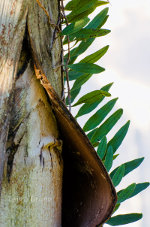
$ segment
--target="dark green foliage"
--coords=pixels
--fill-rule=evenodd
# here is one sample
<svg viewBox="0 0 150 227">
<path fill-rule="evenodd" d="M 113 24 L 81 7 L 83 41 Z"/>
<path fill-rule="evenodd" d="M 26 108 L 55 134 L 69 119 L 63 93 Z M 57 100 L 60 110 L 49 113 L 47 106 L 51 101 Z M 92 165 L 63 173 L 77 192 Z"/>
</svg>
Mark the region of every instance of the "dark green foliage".
<svg viewBox="0 0 150 227">
<path fill-rule="evenodd" d="M 62 32 L 61 34 L 64 35 L 69 35 L 77 32 L 83 28 L 90 20 L 88 17 L 86 17 L 80 20 L 70 24 L 69 26 L 65 27 L 65 28 Z"/>
<path fill-rule="evenodd" d="M 84 0 L 80 1 L 81 0 L 74 0 L 70 1 L 66 6 L 65 9 L 71 11 L 78 9 L 78 5 L 80 7 L 82 7 L 87 4 L 85 3 L 88 1 Z M 108 4 L 108 2 L 104 1 L 96 1 L 95 5 L 96 3 L 96 6 L 105 5 L 103 4 Z"/>
<path fill-rule="evenodd" d="M 115 153 L 117 149 L 118 149 L 126 135 L 130 124 L 130 121 L 128 121 L 124 126 L 119 129 L 119 130 L 111 140 L 109 141 L 108 146 L 110 146 L 110 144 L 113 148 L 114 153 Z"/>
<path fill-rule="evenodd" d="M 107 171 L 109 172 L 110 168 L 111 169 L 113 162 L 113 150 L 112 146 L 109 146 L 107 151 L 106 154 L 104 162 L 104 165 Z"/>
<path fill-rule="evenodd" d="M 125 163 L 123 164 L 125 168 L 125 171 L 124 176 L 125 176 L 129 173 L 135 169 L 143 162 L 144 158 L 139 158 Z M 113 177 L 117 171 L 122 165 L 118 167 L 111 172 L 110 177 L 113 178 Z"/>
<path fill-rule="evenodd" d="M 70 51 L 70 60 L 69 64 L 73 64 L 75 60 L 76 60 L 78 56 L 84 53 L 93 42 L 94 40 L 94 38 L 91 38 L 87 40 L 81 42 L 78 47 L 76 47 Z M 67 53 L 64 57 L 64 61 L 65 63 L 68 58 L 68 55 Z"/>
<path fill-rule="evenodd" d="M 118 198 L 117 202 L 120 203 L 121 203 L 130 198 L 130 197 L 133 193 L 135 189 L 136 185 L 134 182 L 133 184 L 132 184 L 126 188 L 122 190 L 117 193 Z"/>
<path fill-rule="evenodd" d="M 82 60 L 79 62 L 84 63 L 94 63 L 98 61 L 107 51 L 109 47 L 108 45 L 104 47 L 92 54 L 86 57 Z"/>
<path fill-rule="evenodd" d="M 105 24 L 106 20 L 106 18 L 109 18 L 107 16 L 109 8 L 104 8 L 106 9 L 103 9 L 100 13 L 96 15 L 92 21 L 86 26 L 87 29 L 91 29 L 91 28 L 95 29 L 99 29 Z"/>
<path fill-rule="evenodd" d="M 113 211 L 113 214 L 119 209 L 120 205 L 121 204 L 117 203 Z"/>
<path fill-rule="evenodd" d="M 86 103 L 83 105 L 82 106 L 79 110 L 76 116 L 75 117 L 77 118 L 84 115 L 89 113 L 95 109 L 100 103 L 103 98 L 104 100 L 104 97 L 101 97 L 98 101 L 91 104 L 92 103 L 88 104 L 90 103 Z"/>
<path fill-rule="evenodd" d="M 67 3 L 66 9 L 68 10 L 72 10 L 72 11 L 67 17 L 69 22 L 73 22 L 81 19 L 82 18 L 86 17 L 87 16 L 95 10 L 95 8 L 101 5 L 107 4 L 109 2 L 102 2 L 104 1 L 99 2 L 98 0 L 93 0 L 89 1 L 84 0 L 80 1 L 79 1 L 74 4 L 72 4 L 71 8 L 69 4 L 69 8 Z M 99 18 L 100 20 L 100 17 Z"/>
<path fill-rule="evenodd" d="M 137 221 L 141 219 L 142 218 L 142 214 L 138 213 L 131 213 L 133 214 L 128 214 L 118 215 L 113 217 L 109 219 L 106 223 L 112 226 L 122 225 L 132 223 Z"/>
<path fill-rule="evenodd" d="M 81 86 L 80 88 L 73 90 L 71 90 L 71 104 L 73 102 L 76 97 L 79 93 L 81 89 Z M 66 99 L 66 103 L 68 106 L 68 96 Z"/>
<path fill-rule="evenodd" d="M 104 71 L 105 69 L 95 64 L 89 63 L 78 63 L 76 64 L 68 65 L 68 67 L 75 71 L 80 72 L 94 74 L 100 73 Z"/>
<path fill-rule="evenodd" d="M 82 106 L 79 110 L 76 116 L 76 118 L 84 115 L 85 114 L 89 113 L 93 110 L 103 101 L 104 97 L 103 95 L 98 101 L 93 103 L 94 104 L 89 104 L 87 103 Z M 101 88 L 100 90 L 106 91 L 108 92 L 113 83 L 111 83 Z"/>
<path fill-rule="evenodd" d="M 129 199 L 130 198 L 136 195 L 147 188 L 150 184 L 149 182 L 146 182 L 137 184 L 136 185 L 134 192 L 130 195 Z"/>
<path fill-rule="evenodd" d="M 78 1 L 77 3 L 77 0 L 75 5 L 74 6 L 74 10 L 73 8 L 71 9 L 72 11 L 67 17 L 67 18 L 69 22 L 73 22 L 78 20 L 87 16 L 91 13 L 92 13 L 95 8 L 96 8 L 95 3 L 98 1 L 96 0 L 87 1 L 83 0 L 84 1 Z"/>
<path fill-rule="evenodd" d="M 97 129 L 96 127 L 95 129 L 94 129 L 87 134 L 88 137 L 91 142 L 91 140 L 92 138 Z"/>
<path fill-rule="evenodd" d="M 85 74 L 81 72 L 77 72 L 72 70 L 72 72 L 70 69 L 69 74 L 69 79 L 70 81 L 78 79 L 79 77 L 84 75 Z M 88 75 L 88 74 L 87 73 L 87 75 Z"/>
<path fill-rule="evenodd" d="M 77 33 L 72 35 L 70 39 L 70 41 L 78 40 L 76 41 L 84 40 L 86 39 L 99 37 L 104 36 L 110 33 L 110 30 L 106 29 L 99 29 L 101 30 L 93 29 L 86 29 L 86 28 L 81 30 Z"/>
<path fill-rule="evenodd" d="M 83 103 L 94 103 L 94 102 L 99 100 L 102 96 L 106 96 L 109 97 L 110 95 L 111 94 L 105 91 L 100 90 L 96 90 L 94 91 L 93 91 L 89 93 L 88 93 L 80 98 L 73 106 L 75 106 L 79 105 Z"/>
<path fill-rule="evenodd" d="M 117 154 L 113 155 L 113 160 L 115 160 L 119 155 L 120 154 Z"/>
<path fill-rule="evenodd" d="M 118 99 L 114 99 L 112 100 L 107 103 L 96 112 L 93 116 L 89 118 L 87 122 L 85 124 L 83 128 L 83 129 L 85 132 L 91 130 L 96 127 L 102 122 L 112 109 L 115 104 L 117 100 Z"/>
<path fill-rule="evenodd" d="M 113 176 L 112 179 L 112 181 L 115 187 L 119 184 L 124 176 L 125 170 L 125 166 L 123 163 L 117 170 Z"/>
<path fill-rule="evenodd" d="M 107 138 L 105 137 L 104 136 L 98 146 L 97 152 L 98 156 L 102 159 L 104 158 L 107 146 Z"/>
<path fill-rule="evenodd" d="M 77 88 L 81 88 L 81 86 L 91 78 L 92 74 L 84 73 L 86 74 L 84 74 L 78 78 L 76 80 L 71 90 L 72 91 L 79 89 Z"/>
<path fill-rule="evenodd" d="M 104 71 L 105 69 L 95 64 L 99 59 L 106 54 L 109 47 L 108 45 L 85 57 L 79 61 L 76 59 L 85 52 L 92 44 L 96 37 L 107 35 L 111 31 L 102 27 L 108 19 L 108 8 L 105 8 L 96 15 L 91 21 L 88 16 L 98 7 L 109 3 L 107 1 L 93 0 L 89 1 L 85 0 L 72 0 L 66 5 L 65 9 L 71 12 L 67 16 L 69 26 L 65 27 L 61 34 L 62 38 L 64 36 L 63 44 L 67 44 L 68 38 L 73 46 L 70 52 L 70 60 L 68 65 L 66 65 L 68 57 L 68 52 L 64 57 L 64 65 L 68 68 L 70 81 L 75 81 L 71 89 L 71 102 L 73 108 L 79 105 L 83 104 L 78 111 L 76 118 L 80 117 L 95 110 L 98 106 L 105 98 L 110 96 L 109 90 L 112 85 L 112 83 L 106 85 L 99 90 L 89 92 L 77 100 L 73 106 L 73 103 L 83 86 L 94 74 L 98 74 Z M 119 154 L 115 154 L 118 149 L 121 145 L 127 133 L 131 121 L 127 121 L 117 132 L 107 144 L 107 135 L 116 124 L 123 114 L 123 109 L 118 109 L 108 117 L 115 105 L 118 98 L 109 100 L 98 109 L 94 113 L 86 122 L 83 128 L 85 132 L 89 132 L 87 135 L 94 147 L 98 146 L 97 151 L 98 156 L 100 157 L 107 171 L 109 171 L 113 166 L 113 161 L 117 158 Z M 124 163 L 114 169 L 110 174 L 110 176 L 115 187 L 117 187 L 124 177 L 138 167 L 142 162 L 144 158 L 139 158 L 134 160 Z M 149 186 L 148 181 L 143 183 L 133 183 L 124 189 L 120 190 L 118 193 L 118 201 L 113 213 L 118 210 L 121 204 L 139 193 Z M 134 222 L 142 218 L 142 214 L 133 213 L 113 216 L 106 223 L 113 226 L 118 225 L 122 225 Z M 66 98 L 66 104 L 68 104 L 68 98 Z"/>
<path fill-rule="evenodd" d="M 102 26 L 104 22 L 107 18 L 108 8 L 107 8 L 103 10 L 87 25 L 85 29 L 91 29 L 92 31 L 92 35 L 95 33 L 94 37 L 95 36 L 97 36 L 97 32 Z M 73 64 L 77 57 L 86 51 L 90 45 L 91 45 L 95 38 L 90 38 L 90 36 L 88 36 L 85 40 L 85 38 L 84 36 L 84 41 L 81 42 L 78 47 L 75 47 L 72 51 L 71 49 L 70 56 L 71 56 L 69 64 Z M 78 80 L 74 83 L 76 83 L 73 87 L 74 90 L 78 89 L 93 75 L 79 75 L 78 70 L 76 66 L 72 66 L 75 67 L 78 74 L 77 73 Z M 102 50 L 94 55 L 98 55 L 94 58 L 96 58 L 94 62 L 95 62 L 101 58 L 107 51 L 108 50 L 108 46 L 103 48 L 102 49 Z M 75 91 L 77 92 L 73 92 L 73 97 L 72 99 L 73 101 L 79 92 Z M 96 73 L 94 72 L 93 71 L 91 67 L 89 72 L 89 70 L 85 71 L 80 71 L 81 72 Z M 68 57 L 68 53 L 66 56 L 64 56 L 65 63 Z M 82 29 L 77 33 L 81 34 Z M 104 69 L 102 68 L 100 69 L 99 67 L 99 70 L 104 71 Z M 92 61 L 88 63 L 93 63 L 93 61 Z M 86 70 L 85 66 L 83 70 Z M 74 72 L 74 77 L 76 77 L 75 74 Z M 105 31 L 103 31 L 104 33 L 105 33 Z M 70 35 L 69 38 L 71 38 Z M 107 3 L 106 1 L 105 3 Z M 107 32 L 106 30 L 106 34 Z M 79 69 L 81 70 L 81 68 Z M 75 38 L 75 35 L 74 36 Z M 84 77 L 81 77 L 82 76 Z"/>
<path fill-rule="evenodd" d="M 96 130 L 94 134 L 91 139 L 91 143 L 94 143 L 101 140 L 104 135 L 105 137 L 108 133 L 114 126 L 120 118 L 122 116 L 123 112 L 123 111 L 124 110 L 120 109 L 118 110 L 113 114 L 98 128 Z"/>
<path fill-rule="evenodd" d="M 121 203 L 130 198 L 133 197 L 142 191 L 146 189 L 149 185 L 149 183 L 147 182 L 143 183 L 137 184 L 134 183 L 129 186 L 126 188 L 122 190 L 121 190 L 117 193 L 118 197 L 118 199 L 117 203 Z"/>
</svg>

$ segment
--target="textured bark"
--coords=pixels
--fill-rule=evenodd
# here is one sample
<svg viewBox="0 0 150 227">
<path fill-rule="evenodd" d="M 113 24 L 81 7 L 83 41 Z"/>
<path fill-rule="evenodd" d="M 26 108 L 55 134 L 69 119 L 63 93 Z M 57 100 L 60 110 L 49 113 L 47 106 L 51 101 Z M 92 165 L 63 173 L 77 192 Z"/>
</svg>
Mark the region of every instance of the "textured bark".
<svg viewBox="0 0 150 227">
<path fill-rule="evenodd" d="M 61 226 L 62 175 L 63 165 L 61 156 L 62 144 L 57 127 L 56 121 L 44 90 L 35 76 L 33 66 L 34 60 L 46 74 L 49 80 L 60 97 L 62 93 L 61 60 L 61 42 L 55 26 L 51 26 L 49 19 L 45 12 L 37 3 L 37 1 L 7 0 L 0 1 L 0 13 L 1 17 L 0 24 L 0 112 L 0 180 L 2 187 L 0 201 L 0 226 Z M 50 16 L 50 20 L 56 25 L 59 21 L 59 13 L 57 0 L 41 0 L 40 3 L 46 10 Z"/>
<path fill-rule="evenodd" d="M 15 75 L 17 70 L 17 66 L 20 55 L 21 48 L 24 34 L 26 21 L 27 11 L 23 4 L 24 1 L 8 1 L 2 0 L 0 3 L 0 13 L 1 17 L 0 22 L 0 183 L 2 178 L 5 157 L 6 151 L 6 144 L 9 126 L 11 108 L 12 106 L 12 92 L 14 84 Z M 0 186 L 1 188 L 1 182 Z"/>
<path fill-rule="evenodd" d="M 61 63 L 62 58 L 61 43 L 58 26 L 60 21 L 59 8 L 57 0 L 1 0 L 0 5 L 1 24 L 0 31 L 0 46 L 1 50 L 0 61 L 0 171 L 0 184 L 2 181 L 2 187 L 0 201 L 0 226 L 48 226 L 57 227 L 62 226 L 71 227 L 93 227 L 103 223 L 107 220 L 112 212 L 116 202 L 116 192 L 108 175 L 106 170 L 87 137 L 68 110 L 61 98 L 63 93 L 63 89 Z M 61 156 L 62 146 L 62 142 L 60 139 L 59 130 L 63 141 L 63 161 Z M 62 197 L 62 176 L 63 174 L 63 200 Z M 64 161 L 64 175 L 63 173 L 63 163 Z M 59 128 L 58 132 L 57 123 Z"/>
<path fill-rule="evenodd" d="M 5 168 L 2 185 L 2 188 L 0 204 L 0 222 L 2 226 L 24 226 L 25 224 L 28 226 L 60 226 L 61 214 L 61 200 L 62 178 L 61 141 L 58 140 L 58 132 L 55 119 L 43 89 L 35 77 L 29 66 L 27 71 L 17 80 L 14 93 L 14 104 L 12 112 L 12 120 L 10 124 L 9 134 L 7 144 L 7 153 L 9 153 Z"/>
</svg>

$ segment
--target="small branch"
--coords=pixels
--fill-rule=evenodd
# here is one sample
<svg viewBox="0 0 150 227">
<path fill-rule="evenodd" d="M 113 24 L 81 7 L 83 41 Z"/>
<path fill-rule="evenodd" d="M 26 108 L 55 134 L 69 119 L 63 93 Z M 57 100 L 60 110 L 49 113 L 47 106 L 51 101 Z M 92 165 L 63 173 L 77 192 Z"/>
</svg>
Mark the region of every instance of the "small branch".
<svg viewBox="0 0 150 227">
<path fill-rule="evenodd" d="M 69 110 L 71 113 L 71 95 L 69 81 L 69 76 L 68 67 L 67 67 L 70 61 L 70 43 L 69 36 L 67 36 L 68 46 L 68 56 L 65 68 L 66 76 L 67 85 L 68 91 L 68 96 Z M 68 23 L 68 21 L 64 11 L 64 7 L 63 0 L 61 0 L 61 7 L 63 16 L 65 20 L 66 26 L 70 25 Z"/>
</svg>

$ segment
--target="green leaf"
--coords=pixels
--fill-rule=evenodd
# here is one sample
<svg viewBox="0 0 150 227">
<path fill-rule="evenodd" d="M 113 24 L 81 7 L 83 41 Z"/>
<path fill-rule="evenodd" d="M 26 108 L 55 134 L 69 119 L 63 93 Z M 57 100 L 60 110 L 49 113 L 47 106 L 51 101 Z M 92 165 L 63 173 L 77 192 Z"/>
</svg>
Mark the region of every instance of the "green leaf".
<svg viewBox="0 0 150 227">
<path fill-rule="evenodd" d="M 92 54 L 86 57 L 79 62 L 81 63 L 94 63 L 98 61 L 107 51 L 109 47 L 108 45 L 104 47 Z"/>
<path fill-rule="evenodd" d="M 86 2 L 83 0 L 79 2 L 74 9 L 67 17 L 67 18 L 69 22 L 73 22 L 78 20 L 88 15 L 93 12 L 96 7 L 97 7 L 95 3 L 97 2 L 97 0 L 93 0 L 87 1 Z"/>
<path fill-rule="evenodd" d="M 114 160 L 120 155 L 118 154 L 114 155 L 113 156 L 113 160 Z"/>
<path fill-rule="evenodd" d="M 80 40 L 85 40 L 91 37 L 98 37 L 106 35 L 111 32 L 110 31 L 110 30 L 105 29 L 101 29 L 97 28 L 98 29 L 90 28 L 90 29 L 86 27 L 83 29 L 81 28 L 80 30 L 71 34 L 69 34 L 69 41 L 71 42 L 77 40 L 77 42 Z M 99 27 L 102 27 L 105 22 L 107 21 L 108 17 L 109 16 L 106 16 L 104 21 L 103 22 Z M 68 41 L 66 36 L 63 42 L 64 45 L 67 44 Z M 69 26 L 72 25 L 71 28 L 69 29 L 73 29 L 73 26 L 72 24 L 76 23 L 75 22 L 69 25 Z M 68 28 L 67 30 L 69 30 Z M 67 36 L 67 33 L 66 34 Z"/>
<path fill-rule="evenodd" d="M 125 176 L 130 172 L 136 168 L 143 162 L 144 158 L 144 157 L 140 158 L 139 158 L 129 162 L 125 163 Z"/>
<path fill-rule="evenodd" d="M 99 144 L 99 142 L 96 142 L 92 144 L 94 148 L 98 146 Z"/>
<path fill-rule="evenodd" d="M 139 193 L 147 188 L 150 184 L 149 182 L 146 182 L 142 183 L 136 184 L 135 190 L 134 191 L 130 197 L 129 198 L 133 197 Z"/>
<path fill-rule="evenodd" d="M 91 104 L 92 103 L 86 103 L 83 105 L 82 106 L 79 110 L 76 116 L 74 117 L 77 118 L 84 115 L 89 113 L 95 109 L 99 104 L 101 101 L 101 99 L 104 99 L 104 95 L 103 97 L 99 97 L 101 98 L 97 101 Z"/>
<path fill-rule="evenodd" d="M 143 157 L 141 158 L 135 159 L 131 161 L 127 162 L 116 168 L 111 172 L 110 177 L 113 178 L 113 177 L 118 170 L 122 165 L 125 167 L 125 171 L 124 176 L 125 176 L 129 173 L 135 169 L 143 162 L 144 158 Z"/>
<path fill-rule="evenodd" d="M 100 97 L 105 96 L 110 96 L 110 93 L 109 93 L 105 91 L 100 90 L 96 90 L 94 91 L 93 91 L 89 93 L 88 93 L 80 98 L 73 106 L 76 106 L 83 103 L 92 103 L 98 100 Z"/>
<path fill-rule="evenodd" d="M 96 5 L 92 7 L 91 7 L 85 11 L 72 18 L 71 17 L 71 21 L 69 17 L 69 22 L 73 22 L 81 19 L 88 16 L 93 12 L 94 12 L 95 8 L 96 10 L 97 5 Z"/>
<path fill-rule="evenodd" d="M 84 73 L 73 71 L 70 70 L 69 73 L 69 81 L 76 80 L 77 79 L 81 76 L 86 75 Z"/>
<path fill-rule="evenodd" d="M 85 114 L 89 113 L 96 108 L 99 104 L 100 103 L 101 103 L 104 98 L 104 96 L 100 97 L 98 101 L 94 102 L 93 104 L 85 103 L 79 110 L 76 116 L 76 118 L 84 115 Z M 108 84 L 101 88 L 101 90 L 106 91 L 108 92 L 113 83 L 109 83 L 111 84 Z"/>
<path fill-rule="evenodd" d="M 112 146 L 109 146 L 107 151 L 104 163 L 105 169 L 106 167 L 106 169 L 108 173 L 110 169 L 111 169 L 113 161 L 113 150 Z"/>
<path fill-rule="evenodd" d="M 76 79 L 76 81 L 75 81 L 71 90 L 71 100 L 74 101 L 74 100 L 78 94 L 80 92 L 77 92 L 81 90 L 81 86 L 91 78 L 92 74 L 83 74 L 83 75 Z"/>
<path fill-rule="evenodd" d="M 86 17 L 82 19 L 70 24 L 69 26 L 65 27 L 65 28 L 61 33 L 61 35 L 70 35 L 79 31 L 91 20 L 87 17 Z"/>
<path fill-rule="evenodd" d="M 97 29 L 101 28 L 101 27 L 103 24 L 105 20 L 108 13 L 109 8 L 108 7 L 104 9 L 97 15 L 96 16 L 86 27 L 86 29 Z"/>
<path fill-rule="evenodd" d="M 91 139 L 97 129 L 97 128 L 93 130 L 87 134 L 88 137 L 91 142 Z"/>
<path fill-rule="evenodd" d="M 107 119 L 96 131 L 93 136 L 91 140 L 92 143 L 94 143 L 102 139 L 102 137 L 108 134 L 108 133 L 114 126 L 120 118 L 122 116 L 123 112 L 123 111 L 124 110 L 120 109 L 118 110 Z"/>
<path fill-rule="evenodd" d="M 65 7 L 65 10 L 74 10 L 80 2 L 80 0 L 71 0 L 73 1 L 69 1 Z M 82 1 L 85 2 L 85 0 Z"/>
<path fill-rule="evenodd" d="M 79 31 L 79 32 L 75 34 L 75 40 L 79 40 L 78 41 L 86 39 L 99 37 L 104 36 L 110 33 L 111 31 L 107 29 L 102 29 L 98 30 L 94 29 L 87 29 L 85 28 Z"/>
<path fill-rule="evenodd" d="M 124 176 L 125 170 L 125 165 L 121 165 L 117 170 L 113 176 L 114 177 L 111 177 L 113 184 L 115 187 L 119 184 Z"/>
<path fill-rule="evenodd" d="M 134 183 L 130 185 L 126 188 L 122 190 L 117 193 L 118 198 L 117 203 L 121 203 L 130 198 L 130 197 L 133 193 L 135 189 L 136 185 L 135 183 Z"/>
<path fill-rule="evenodd" d="M 117 149 L 118 149 L 126 135 L 130 124 L 130 121 L 128 121 L 124 126 L 120 128 L 120 129 L 110 141 L 109 140 L 108 146 L 110 146 L 110 144 L 113 148 L 114 153 L 115 153 Z"/>
<path fill-rule="evenodd" d="M 98 146 L 97 153 L 101 160 L 102 159 L 103 159 L 104 156 L 106 151 L 107 145 L 107 138 L 105 137 L 104 136 Z"/>
<path fill-rule="evenodd" d="M 105 5 L 109 3 L 109 1 L 99 1 L 95 4 L 98 6 Z"/>
<path fill-rule="evenodd" d="M 78 63 L 70 65 L 67 66 L 73 70 L 77 71 L 78 72 L 88 73 L 91 74 L 95 74 L 103 72 L 105 69 L 95 64 L 89 63 Z"/>
<path fill-rule="evenodd" d="M 117 203 L 113 211 L 113 214 L 119 209 L 120 205 L 121 204 Z"/>
<path fill-rule="evenodd" d="M 93 42 L 94 40 L 94 38 L 90 38 L 90 39 L 82 41 L 79 45 L 78 47 L 73 48 L 70 52 L 70 60 L 69 64 L 73 64 L 73 63 L 79 55 L 80 55 L 86 51 Z M 66 62 L 68 58 L 68 54 L 67 53 L 64 57 L 64 61 L 66 64 Z"/>
<path fill-rule="evenodd" d="M 90 39 L 82 41 L 79 45 L 79 46 L 71 50 L 70 54 L 71 58 L 69 63 L 72 64 L 73 64 L 73 63 L 79 55 L 83 54 L 89 47 L 93 42 L 94 40 L 94 38 L 90 38 Z M 64 59 L 66 59 L 68 56 L 69 55 L 65 55 Z"/>
<path fill-rule="evenodd" d="M 132 213 L 130 214 L 124 214 L 115 216 L 110 218 L 106 223 L 112 226 L 122 225 L 132 223 L 137 221 L 141 219 L 142 218 L 142 214 L 138 213 Z"/>
<path fill-rule="evenodd" d="M 71 88 L 72 91 L 77 89 L 80 88 L 81 88 L 81 86 L 87 82 L 92 76 L 92 74 L 86 74 L 88 73 L 84 74 L 78 78 L 76 80 L 73 85 L 72 90 Z"/>
<path fill-rule="evenodd" d="M 69 39 L 70 43 L 74 41 L 78 42 L 77 43 L 82 40 L 87 40 L 91 37 L 92 39 L 93 36 L 89 34 L 91 34 L 90 31 L 88 35 L 86 35 L 86 31 L 85 33 L 83 30 L 85 29 L 81 29 L 80 31 L 69 35 Z M 63 42 L 63 46 L 64 45 L 68 43 L 68 40 L 66 36 Z M 85 34 L 83 35 L 82 36 L 86 37 L 85 36 L 87 37 L 86 38 L 82 38 L 82 37 L 80 39 L 80 35 L 81 37 L 80 32 L 82 34 L 83 33 Z M 94 31 L 97 32 L 97 30 Z"/>
<path fill-rule="evenodd" d="M 117 100 L 117 98 L 116 98 L 112 100 L 107 103 L 102 107 L 93 115 L 89 119 L 85 124 L 83 128 L 83 129 L 85 132 L 90 130 L 94 128 L 100 124 L 105 118 L 107 116 L 114 106 Z"/>
<path fill-rule="evenodd" d="M 78 88 L 78 89 L 71 91 L 71 104 L 73 102 L 76 97 L 79 93 L 81 89 L 82 88 Z M 68 106 L 68 96 L 66 99 L 66 103 Z"/>
<path fill-rule="evenodd" d="M 78 6 L 79 4 L 79 7 L 84 6 L 85 3 L 87 3 L 87 0 L 81 0 L 83 1 L 79 0 L 71 0 L 73 1 L 69 1 L 69 3 L 67 3 L 66 7 L 65 5 L 65 10 L 67 10 L 72 11 L 70 10 L 75 10 Z M 97 1 L 96 4 L 96 6 L 99 6 L 104 5 L 109 3 L 106 1 Z"/>
<path fill-rule="evenodd" d="M 86 51 L 93 42 L 96 39 L 94 38 L 90 38 L 90 39 L 82 41 L 79 45 L 80 46 L 76 47 L 70 52 L 71 58 L 69 63 L 71 64 L 75 61 L 77 57 Z M 100 12 L 86 27 L 88 29 L 92 28 L 93 29 L 97 29 L 101 27 L 104 23 L 108 17 L 107 18 L 108 8 L 106 8 Z M 66 62 L 67 57 L 68 59 L 68 54 L 64 56 L 64 61 Z"/>
</svg>

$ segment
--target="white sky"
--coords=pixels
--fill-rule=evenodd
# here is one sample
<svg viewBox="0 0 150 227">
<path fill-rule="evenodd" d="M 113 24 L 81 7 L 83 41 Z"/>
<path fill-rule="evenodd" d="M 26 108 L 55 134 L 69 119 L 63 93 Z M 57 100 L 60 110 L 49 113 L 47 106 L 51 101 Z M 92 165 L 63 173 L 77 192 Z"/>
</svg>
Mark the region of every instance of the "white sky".
<svg viewBox="0 0 150 227">
<path fill-rule="evenodd" d="M 110 0 L 109 13 L 110 16 L 107 24 L 103 26 L 111 30 L 111 34 L 97 40 L 87 52 L 89 54 L 96 51 L 97 49 L 109 44 L 110 46 L 107 54 L 99 61 L 99 65 L 107 69 L 105 72 L 99 75 L 95 75 L 83 89 L 82 91 L 86 92 L 90 90 L 99 89 L 102 85 L 106 85 L 108 83 L 115 82 L 110 91 L 112 98 L 119 97 L 118 106 L 124 109 L 124 119 L 120 122 L 120 126 L 130 119 L 131 121 L 130 129 L 123 144 L 120 149 L 121 153 L 120 157 L 115 165 L 140 157 L 145 156 L 144 163 L 136 170 L 131 174 L 128 175 L 123 182 L 122 187 L 125 187 L 134 182 L 141 183 L 139 182 L 150 181 L 150 170 L 149 166 L 150 162 L 150 62 L 150 1 L 148 0 L 140 1 L 142 0 Z M 129 227 L 145 227 L 149 226 L 150 197 L 149 199 L 150 188 L 148 189 L 141 194 L 130 201 L 124 203 L 119 210 L 123 213 L 134 212 L 143 212 L 144 218 L 140 221 L 127 225 Z M 80 119 L 81 125 L 85 121 L 85 117 Z"/>
<path fill-rule="evenodd" d="M 131 177 L 131 183 L 137 179 L 137 182 L 150 181 L 150 170 L 149 166 L 150 160 L 150 89 L 150 62 L 149 64 L 150 56 L 150 1 L 146 0 L 142 1 L 136 0 L 111 0 L 111 4 L 109 13 L 110 17 L 108 24 L 112 32 L 109 38 L 110 50 L 103 60 L 103 62 L 106 68 L 105 78 L 115 82 L 111 93 L 115 96 L 119 96 L 119 104 L 124 110 L 125 117 L 131 120 L 130 130 L 126 139 L 120 150 L 122 149 L 122 159 L 126 160 L 131 153 L 137 157 L 145 156 L 146 157 L 144 162 L 139 169 L 134 172 Z M 150 201 L 149 194 L 150 190 L 148 189 L 140 195 L 136 197 L 129 202 L 125 202 L 122 208 L 122 213 L 128 210 L 132 212 L 143 212 L 144 217 L 141 221 L 128 225 L 134 227 L 142 227 L 149 226 L 149 213 L 150 207 L 149 203 Z M 127 182 L 128 177 L 124 178 Z"/>
</svg>

